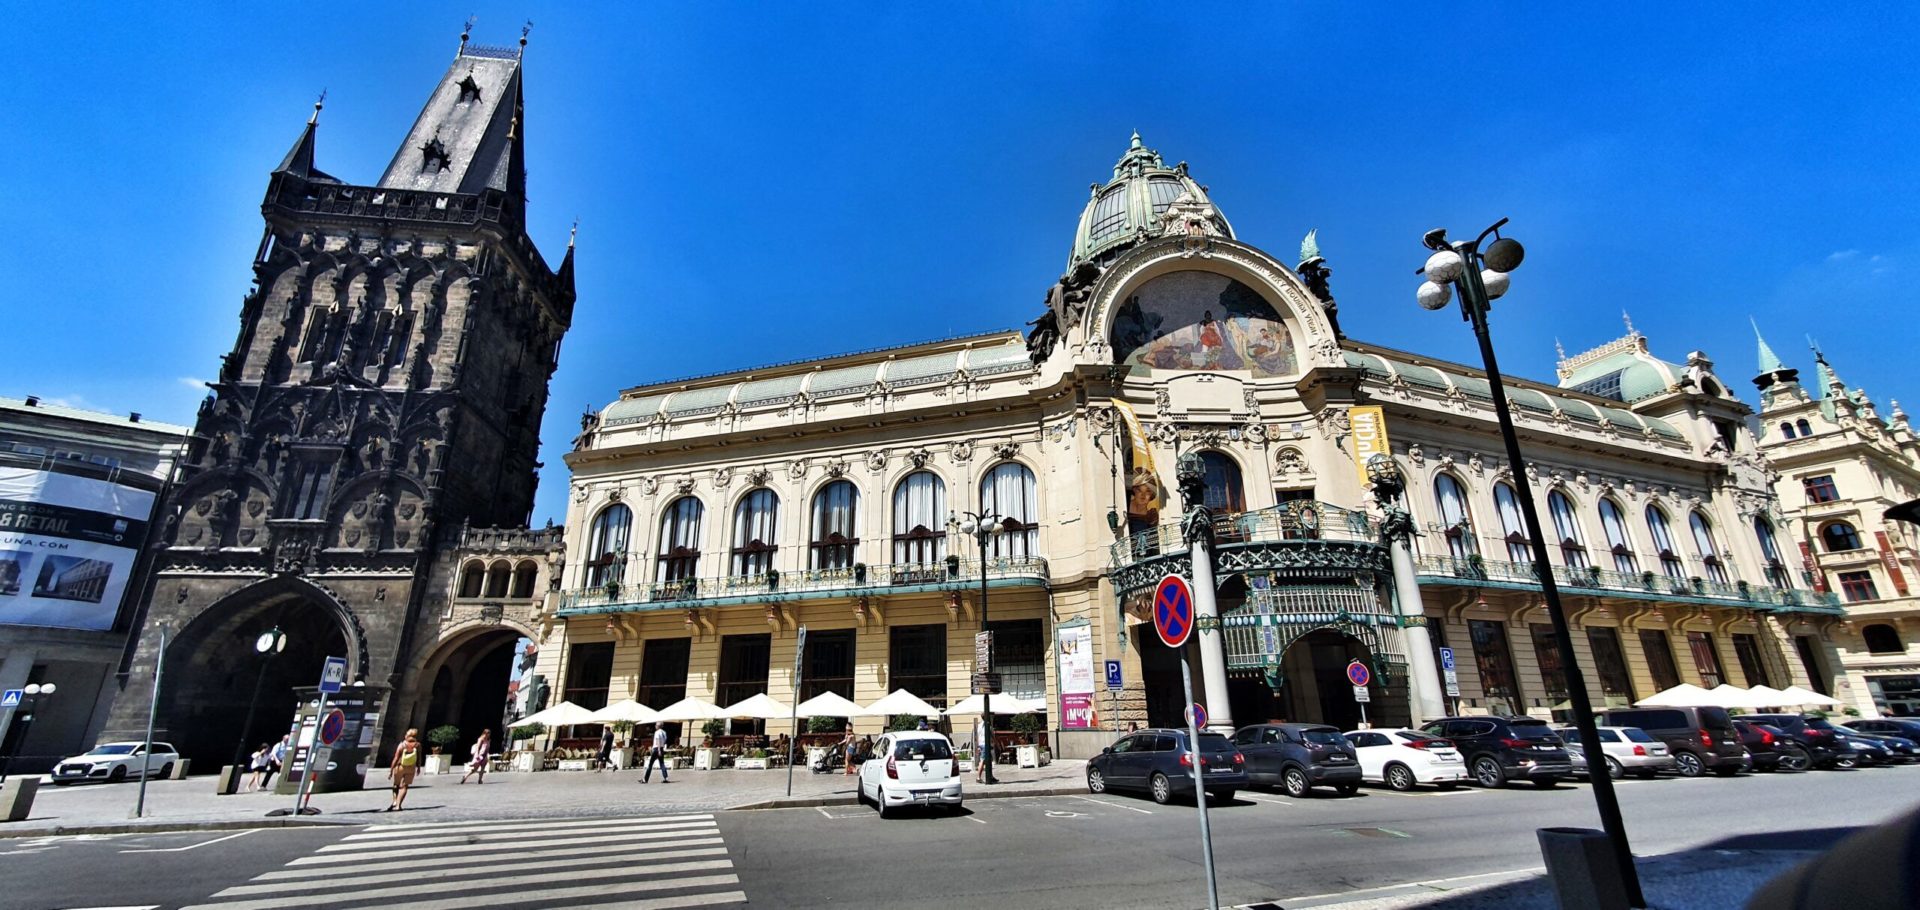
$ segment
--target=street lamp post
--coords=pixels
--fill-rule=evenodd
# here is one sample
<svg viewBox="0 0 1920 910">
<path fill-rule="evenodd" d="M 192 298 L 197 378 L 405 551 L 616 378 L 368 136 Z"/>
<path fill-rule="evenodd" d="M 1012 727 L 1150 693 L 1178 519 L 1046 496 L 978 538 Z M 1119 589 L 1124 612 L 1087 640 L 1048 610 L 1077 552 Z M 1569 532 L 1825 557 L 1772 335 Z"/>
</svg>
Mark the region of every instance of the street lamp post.
<svg viewBox="0 0 1920 910">
<path fill-rule="evenodd" d="M 961 513 L 965 518 L 954 523 L 961 532 L 975 537 L 978 543 L 980 558 L 980 625 L 982 633 L 988 633 L 988 582 L 987 569 L 990 537 L 1002 530 L 1003 516 L 966 511 Z M 982 696 L 982 728 L 984 743 L 975 743 L 976 761 L 984 761 L 984 782 L 989 785 L 998 784 L 995 774 L 993 745 L 994 721 L 991 705 L 993 662 L 992 644 L 989 638 L 985 667 L 976 666 L 976 672 L 983 675 Z"/>
<path fill-rule="evenodd" d="M 1423 309 L 1438 310 L 1445 307 L 1454 291 L 1459 294 L 1463 319 L 1471 323 L 1484 362 L 1497 419 L 1515 481 L 1513 485 L 1528 535 L 1545 604 L 1551 620 L 1588 769 L 1600 769 L 1589 775 L 1603 827 L 1612 847 L 1630 906 L 1646 906 L 1611 777 L 1603 771 L 1606 766 L 1583 673 L 1576 658 L 1569 626 L 1551 567 L 1549 553 L 1514 426 L 1490 334 L 1487 315 L 1492 301 L 1507 293 L 1510 273 L 1524 260 L 1524 249 L 1517 240 L 1499 237 L 1498 230 L 1508 222 L 1503 218 L 1471 241 L 1447 242 L 1444 228 L 1427 232 L 1423 243 L 1433 252 L 1422 271 L 1428 280 L 1419 287 L 1416 298 Z M 1483 253 L 1480 246 L 1490 235 L 1495 239 Z"/>
<path fill-rule="evenodd" d="M 14 755 L 25 743 L 41 697 L 50 697 L 56 692 L 57 686 L 52 683 L 35 683 L 26 685 L 23 689 L 23 701 L 16 721 L 19 725 L 19 732 L 15 740 L 16 746 L 0 759 L 0 783 L 4 783 Z"/>
<path fill-rule="evenodd" d="M 235 792 L 244 767 L 242 763 L 247 754 L 246 747 L 252 736 L 254 721 L 266 674 L 274 658 L 285 650 L 288 638 L 277 626 L 257 637 L 254 646 L 256 652 L 261 658 L 261 664 L 246 716 L 243 722 L 243 732 L 237 745 L 232 765 L 237 770 L 228 784 L 230 788 L 227 793 Z"/>
</svg>

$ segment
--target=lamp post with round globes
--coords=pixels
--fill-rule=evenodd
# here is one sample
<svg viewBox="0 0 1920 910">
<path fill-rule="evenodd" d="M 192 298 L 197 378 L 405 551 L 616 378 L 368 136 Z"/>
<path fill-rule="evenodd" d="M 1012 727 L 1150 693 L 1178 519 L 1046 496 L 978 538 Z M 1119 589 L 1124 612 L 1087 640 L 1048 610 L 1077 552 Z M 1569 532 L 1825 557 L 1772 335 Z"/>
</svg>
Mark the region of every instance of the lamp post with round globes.
<svg viewBox="0 0 1920 910">
<path fill-rule="evenodd" d="M 988 634 L 988 584 L 987 569 L 990 541 L 993 535 L 1002 532 L 1004 516 L 966 511 L 960 513 L 964 518 L 950 521 L 961 533 L 973 536 L 977 540 L 980 554 L 980 626 L 982 632 Z M 984 761 L 984 782 L 989 785 L 997 783 L 994 765 L 994 720 L 991 708 L 991 696 L 993 665 L 992 643 L 989 638 L 986 666 L 975 666 L 976 673 L 983 675 L 982 696 L 982 729 L 984 742 L 975 742 L 975 761 Z"/>
<path fill-rule="evenodd" d="M 232 765 L 236 769 L 228 783 L 226 793 L 231 794 L 237 790 L 239 781 L 247 766 L 242 764 L 248 754 L 245 748 L 252 737 L 255 717 L 266 674 L 274 658 L 284 651 L 287 644 L 287 636 L 277 626 L 262 634 L 254 641 L 254 648 L 262 661 L 248 709 L 243 722 L 243 732 L 237 745 Z"/>
<path fill-rule="evenodd" d="M 1509 273 L 1521 264 L 1525 250 L 1516 239 L 1499 237 L 1498 230 L 1508 222 L 1504 217 L 1471 241 L 1447 242 L 1445 229 L 1430 230 L 1422 240 L 1432 252 L 1421 272 L 1428 278 L 1418 289 L 1417 300 L 1424 309 L 1439 310 L 1458 292 L 1463 318 L 1473 326 L 1487 373 L 1494 408 L 1512 472 L 1517 482 L 1513 485 L 1529 539 L 1543 598 L 1550 617 L 1588 769 L 1598 769 L 1589 775 L 1603 827 L 1611 843 L 1630 906 L 1646 907 L 1611 778 L 1604 771 L 1606 765 L 1583 672 L 1576 658 L 1569 626 L 1551 567 L 1549 553 L 1514 426 L 1490 334 L 1487 315 L 1492 301 L 1504 295 L 1510 286 Z M 1481 245 L 1491 235 L 1495 240 L 1482 252 Z"/>
<path fill-rule="evenodd" d="M 0 758 L 0 783 L 4 783 L 14 755 L 20 748 L 24 747 L 28 733 L 41 697 L 50 697 L 58 690 L 55 683 L 29 683 L 23 689 L 23 699 L 15 721 L 19 726 L 18 736 L 14 737 L 15 748 L 8 751 L 4 758 Z"/>
</svg>

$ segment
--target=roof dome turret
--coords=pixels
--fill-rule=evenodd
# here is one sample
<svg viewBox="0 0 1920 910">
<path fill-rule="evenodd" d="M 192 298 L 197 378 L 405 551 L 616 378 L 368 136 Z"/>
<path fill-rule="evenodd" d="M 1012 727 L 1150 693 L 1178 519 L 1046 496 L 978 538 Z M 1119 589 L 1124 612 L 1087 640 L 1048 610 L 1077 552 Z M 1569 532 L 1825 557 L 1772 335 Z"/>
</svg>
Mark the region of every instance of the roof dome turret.
<svg viewBox="0 0 1920 910">
<path fill-rule="evenodd" d="M 1168 168 L 1158 151 L 1147 148 L 1136 130 L 1129 145 L 1114 167 L 1110 181 L 1091 185 L 1091 197 L 1080 218 L 1069 262 L 1069 270 L 1079 262 L 1106 258 L 1145 239 L 1180 228 L 1169 223 L 1182 213 L 1186 224 L 1207 229 L 1208 233 L 1233 238 L 1231 226 L 1212 204 L 1205 188 L 1190 178 L 1185 161 Z"/>
</svg>

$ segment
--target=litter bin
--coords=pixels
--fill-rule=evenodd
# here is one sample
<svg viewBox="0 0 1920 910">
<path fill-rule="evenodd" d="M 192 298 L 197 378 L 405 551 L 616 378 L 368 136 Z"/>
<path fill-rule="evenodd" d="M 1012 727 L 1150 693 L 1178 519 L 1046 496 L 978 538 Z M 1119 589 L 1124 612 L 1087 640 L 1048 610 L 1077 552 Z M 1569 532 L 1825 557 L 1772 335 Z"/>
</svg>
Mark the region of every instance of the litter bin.
<svg viewBox="0 0 1920 910">
<path fill-rule="evenodd" d="M 1629 904 L 1624 878 L 1607 835 L 1601 830 L 1578 828 L 1541 828 L 1537 832 L 1547 871 L 1562 910 L 1628 910 Z"/>
</svg>

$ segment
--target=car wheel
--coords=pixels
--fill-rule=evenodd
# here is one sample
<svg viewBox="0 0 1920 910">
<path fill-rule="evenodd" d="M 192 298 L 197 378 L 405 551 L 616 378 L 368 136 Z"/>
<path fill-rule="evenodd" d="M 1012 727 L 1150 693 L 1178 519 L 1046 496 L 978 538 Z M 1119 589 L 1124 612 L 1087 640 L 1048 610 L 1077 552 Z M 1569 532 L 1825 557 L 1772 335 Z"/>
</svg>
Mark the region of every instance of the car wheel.
<svg viewBox="0 0 1920 910">
<path fill-rule="evenodd" d="M 1282 781 L 1285 793 L 1290 797 L 1301 798 L 1308 796 L 1310 789 L 1310 784 L 1305 774 L 1299 768 L 1289 767 L 1283 772 Z"/>
<path fill-rule="evenodd" d="M 1792 746 L 1782 750 L 1780 767 L 1787 770 L 1804 772 L 1810 768 L 1812 763 L 1810 755 L 1804 748 L 1797 746 Z"/>
<path fill-rule="evenodd" d="M 885 800 L 884 791 L 884 787 L 876 787 L 875 795 L 874 799 L 879 817 L 883 819 L 889 818 L 892 814 Z"/>
<path fill-rule="evenodd" d="M 1713 769 L 1716 776 L 1723 777 L 1732 777 L 1740 771 L 1739 766 L 1721 766 Z"/>
<path fill-rule="evenodd" d="M 1500 788 L 1505 785 L 1505 779 L 1497 760 L 1489 756 L 1482 756 L 1474 761 L 1472 768 L 1477 783 L 1482 787 L 1491 789 Z"/>
<path fill-rule="evenodd" d="M 859 806 L 865 806 L 869 804 L 864 785 L 864 782 L 856 781 L 856 801 Z"/>
<path fill-rule="evenodd" d="M 1237 790 L 1231 789 L 1223 789 L 1225 790 L 1216 791 L 1213 796 L 1217 804 L 1228 804 L 1234 802 L 1237 796 Z"/>
<path fill-rule="evenodd" d="M 169 762 L 165 764 L 159 769 L 158 779 L 171 779 L 173 768 L 173 764 Z"/>
<path fill-rule="evenodd" d="M 1624 777 L 1624 769 L 1618 760 L 1612 757 L 1608 756 L 1605 760 L 1608 776 L 1612 779 L 1618 780 Z"/>
<path fill-rule="evenodd" d="M 1849 770 L 1859 767 L 1861 763 L 1859 758 L 1853 754 L 1845 754 L 1836 758 L 1833 763 L 1834 767 Z"/>
<path fill-rule="evenodd" d="M 1336 793 L 1342 797 L 1350 797 L 1356 794 L 1360 784 L 1350 782 L 1336 784 L 1335 789 Z"/>
<path fill-rule="evenodd" d="M 1683 750 L 1675 755 L 1679 775 L 1688 778 L 1694 778 L 1700 776 L 1705 770 L 1705 765 L 1697 754 Z"/>
<path fill-rule="evenodd" d="M 124 781 L 128 776 L 128 772 L 125 766 L 121 765 L 112 769 L 107 778 L 108 781 L 116 783 Z"/>
<path fill-rule="evenodd" d="M 1106 792 L 1107 786 L 1103 773 L 1099 770 L 1094 768 L 1089 768 L 1087 772 L 1087 787 L 1091 793 L 1100 794 Z"/>
<path fill-rule="evenodd" d="M 1407 766 L 1399 763 L 1393 763 L 1386 766 L 1383 776 L 1384 781 L 1390 789 L 1401 792 L 1406 792 L 1414 789 L 1417 783 L 1416 777 Z"/>
<path fill-rule="evenodd" d="M 1155 772 L 1150 781 L 1150 792 L 1153 799 L 1157 804 L 1165 805 L 1171 801 L 1172 795 L 1170 780 L 1163 773 Z"/>
</svg>

